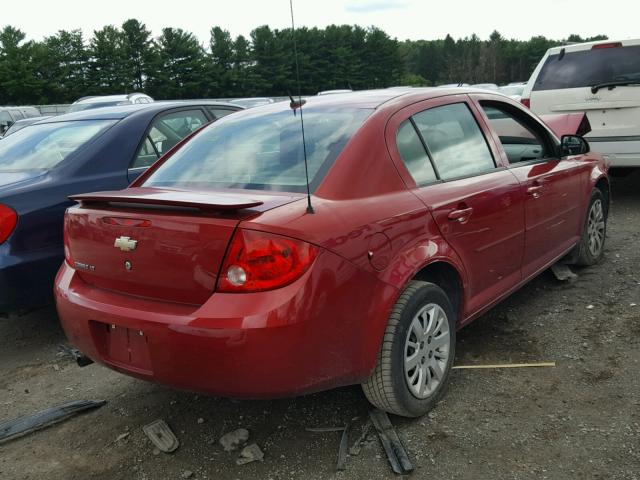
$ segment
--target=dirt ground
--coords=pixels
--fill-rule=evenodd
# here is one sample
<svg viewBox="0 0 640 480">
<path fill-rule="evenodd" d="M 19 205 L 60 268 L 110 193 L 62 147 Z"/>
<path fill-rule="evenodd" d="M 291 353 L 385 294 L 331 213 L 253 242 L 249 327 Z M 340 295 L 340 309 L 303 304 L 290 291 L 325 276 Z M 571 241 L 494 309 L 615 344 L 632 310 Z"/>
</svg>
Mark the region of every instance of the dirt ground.
<svg viewBox="0 0 640 480">
<path fill-rule="evenodd" d="M 413 420 L 391 417 L 415 466 L 414 478 L 474 479 L 640 479 L 640 217 L 640 173 L 615 182 L 605 260 L 597 266 L 577 271 L 578 280 L 564 284 L 546 272 L 460 333 L 456 364 L 556 361 L 556 368 L 453 371 L 448 396 L 425 418 Z M 349 456 L 345 472 L 335 472 L 340 433 L 311 433 L 306 427 L 340 426 L 354 418 L 354 440 L 366 419 L 368 406 L 358 386 L 287 400 L 242 402 L 196 396 L 129 378 L 97 365 L 80 368 L 58 348 L 65 340 L 53 310 L 41 310 L 23 318 L 0 319 L 0 422 L 74 399 L 106 399 L 105 407 L 0 446 L 0 479 L 231 479 L 377 479 L 394 477 L 377 438 L 371 433 L 358 456 Z M 251 439 L 265 451 L 264 461 L 241 466 L 235 464 L 237 453 L 226 453 L 217 442 L 221 435 L 241 426 L 250 430 Z M 182 444 L 174 454 L 157 453 L 142 431 L 142 426 L 160 417 L 168 422 Z"/>
</svg>

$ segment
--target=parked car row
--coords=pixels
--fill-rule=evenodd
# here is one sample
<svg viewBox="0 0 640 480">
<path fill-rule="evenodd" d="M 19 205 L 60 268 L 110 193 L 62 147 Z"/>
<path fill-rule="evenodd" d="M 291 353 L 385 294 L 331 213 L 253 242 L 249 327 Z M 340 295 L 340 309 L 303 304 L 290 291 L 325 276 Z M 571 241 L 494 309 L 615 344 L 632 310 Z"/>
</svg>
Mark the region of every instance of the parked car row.
<svg viewBox="0 0 640 480">
<path fill-rule="evenodd" d="M 17 121 L 40 116 L 40 112 L 34 107 L 0 107 L 0 138 L 5 135 L 7 130 Z"/>
<path fill-rule="evenodd" d="M 55 300 L 66 336 L 85 356 L 128 375 L 208 394 L 242 397 L 279 397 L 360 383 L 370 403 L 401 416 L 418 416 L 429 410 L 444 393 L 455 352 L 455 332 L 559 259 L 589 266 L 603 255 L 609 194 L 606 164 L 579 135 L 590 129 L 583 114 L 554 115 L 542 120 L 520 104 L 496 92 L 460 88 L 416 89 L 399 88 L 307 97 L 304 101 L 273 103 L 242 111 L 238 105 L 192 101 L 111 107 L 77 112 L 37 122 L 0 141 L 0 292 L 3 308 L 29 303 L 50 291 L 56 269 Z M 304 108 L 305 141 L 302 135 L 299 108 Z"/>
</svg>

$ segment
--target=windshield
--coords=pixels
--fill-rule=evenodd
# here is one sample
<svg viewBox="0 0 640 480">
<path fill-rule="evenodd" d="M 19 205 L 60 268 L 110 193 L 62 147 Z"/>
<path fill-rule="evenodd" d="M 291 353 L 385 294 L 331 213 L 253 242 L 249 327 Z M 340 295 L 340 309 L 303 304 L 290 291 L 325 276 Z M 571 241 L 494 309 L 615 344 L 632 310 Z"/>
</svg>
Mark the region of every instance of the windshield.
<svg viewBox="0 0 640 480">
<path fill-rule="evenodd" d="M 192 188 L 234 188 L 302 192 L 306 191 L 306 181 L 300 119 L 300 114 L 289 109 L 275 112 L 270 110 L 258 113 L 254 110 L 252 115 L 225 117 L 209 126 L 187 143 L 163 164 L 144 182 L 144 186 Z M 367 109 L 343 108 L 320 108 L 306 107 L 303 112 L 310 185 L 312 190 L 316 188 L 345 145 L 373 110 Z"/>
<path fill-rule="evenodd" d="M 98 108 L 116 106 L 124 104 L 128 104 L 129 102 L 125 100 L 118 100 L 116 101 L 103 102 L 89 103 L 83 103 L 75 104 L 71 105 L 67 111 L 69 113 L 81 111 Z"/>
<path fill-rule="evenodd" d="M 69 155 L 114 124 L 114 120 L 58 122 L 34 125 L 29 126 L 5 138 L 0 141 L 0 171 L 31 170 L 48 170 L 66 159 Z"/>
<path fill-rule="evenodd" d="M 596 49 L 550 55 L 547 59 L 537 78 L 533 87 L 533 91 L 589 87 L 604 83 L 620 81 L 640 82 L 640 45 L 634 46 Z"/>
</svg>

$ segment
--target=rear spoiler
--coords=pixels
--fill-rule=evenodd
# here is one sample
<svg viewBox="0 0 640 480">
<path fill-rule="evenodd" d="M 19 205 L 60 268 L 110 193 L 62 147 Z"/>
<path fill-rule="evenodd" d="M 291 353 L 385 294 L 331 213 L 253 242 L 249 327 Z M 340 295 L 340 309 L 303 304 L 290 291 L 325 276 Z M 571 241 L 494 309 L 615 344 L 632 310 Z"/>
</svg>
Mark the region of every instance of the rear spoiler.
<svg viewBox="0 0 640 480">
<path fill-rule="evenodd" d="M 185 208 L 196 208 L 202 210 L 237 210 L 255 207 L 263 204 L 263 201 L 245 198 L 239 195 L 219 193 L 219 192 L 212 193 L 140 187 L 131 187 L 125 190 L 115 191 L 108 191 L 75 195 L 68 197 L 84 205 L 99 203 L 112 203 L 138 205 L 148 205 Z"/>
<path fill-rule="evenodd" d="M 591 131 L 591 126 L 585 113 L 570 113 L 568 114 L 548 114 L 540 115 L 539 118 L 550 127 L 553 132 L 560 138 L 564 135 L 576 135 L 583 136 Z"/>
</svg>

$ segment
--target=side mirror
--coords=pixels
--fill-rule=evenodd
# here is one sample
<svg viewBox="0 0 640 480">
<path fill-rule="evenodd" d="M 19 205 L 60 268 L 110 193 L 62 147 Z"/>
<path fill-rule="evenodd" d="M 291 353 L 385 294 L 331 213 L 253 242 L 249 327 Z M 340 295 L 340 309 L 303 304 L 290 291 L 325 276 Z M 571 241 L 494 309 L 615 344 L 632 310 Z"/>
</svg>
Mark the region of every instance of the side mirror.
<svg viewBox="0 0 640 480">
<path fill-rule="evenodd" d="M 576 135 L 563 135 L 561 139 L 561 155 L 564 156 L 578 155 L 587 153 L 590 151 L 590 147 L 587 141 L 583 137 Z"/>
</svg>

